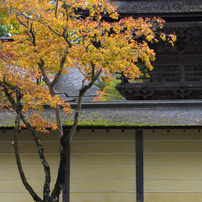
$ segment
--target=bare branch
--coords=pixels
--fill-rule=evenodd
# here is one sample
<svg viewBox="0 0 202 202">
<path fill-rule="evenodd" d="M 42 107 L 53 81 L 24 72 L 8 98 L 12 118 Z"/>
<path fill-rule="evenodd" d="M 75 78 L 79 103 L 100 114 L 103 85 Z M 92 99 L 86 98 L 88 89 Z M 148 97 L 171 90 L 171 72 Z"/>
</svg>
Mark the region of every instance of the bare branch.
<svg viewBox="0 0 202 202">
<path fill-rule="evenodd" d="M 56 20 L 57 19 L 57 15 L 58 5 L 58 0 L 56 0 L 56 4 L 55 13 Z"/>
<path fill-rule="evenodd" d="M 21 24 L 25 27 L 28 28 L 28 26 L 21 21 L 16 14 L 17 21 L 18 20 L 20 23 Z"/>
<path fill-rule="evenodd" d="M 63 36 L 63 35 L 58 33 L 52 29 L 52 27 L 46 24 L 41 21 L 40 20 L 41 23 L 47 26 L 48 26 L 49 29 L 54 33 L 59 36 Z"/>
<path fill-rule="evenodd" d="M 52 86 L 53 87 L 57 82 L 61 74 L 64 67 L 64 66 L 66 59 L 68 51 L 68 47 L 67 46 L 64 52 L 64 55 L 61 60 L 60 63 L 60 67 L 52 82 L 51 81 L 50 86 Z"/>
<path fill-rule="evenodd" d="M 32 23 L 30 23 L 31 24 L 30 30 L 28 31 L 28 29 L 26 29 L 26 32 L 28 35 L 33 45 L 36 46 L 35 33 L 33 31 Z M 30 33 L 29 32 L 30 31 Z M 30 34 L 31 33 L 31 34 Z"/>
<path fill-rule="evenodd" d="M 72 45 L 68 39 L 68 34 L 69 33 L 65 34 L 66 30 L 64 28 L 64 31 L 62 35 L 65 40 L 71 49 Z"/>
<path fill-rule="evenodd" d="M 42 58 L 41 60 L 38 64 L 39 67 L 41 71 L 42 75 L 44 78 L 43 79 L 45 83 L 49 86 L 50 86 L 50 80 L 46 74 L 44 67 L 44 63 L 45 64 Z"/>
<path fill-rule="evenodd" d="M 6 96 L 12 105 L 13 109 L 15 110 L 17 114 L 14 131 L 14 142 L 13 144 L 15 152 L 16 161 L 17 165 L 20 175 L 23 184 L 33 198 L 36 202 L 42 202 L 41 198 L 39 197 L 29 184 L 23 170 L 21 162 L 19 153 L 18 138 L 17 133 L 19 132 L 20 116 L 22 108 L 21 102 L 20 101 L 22 97 L 22 96 L 20 93 L 19 89 L 16 88 L 16 87 L 6 83 L 4 80 L 2 83 L 1 81 L 1 86 L 5 87 L 4 88 L 4 92 Z M 10 88 L 11 87 L 16 89 L 16 101 L 17 99 L 16 103 L 14 99 L 11 95 L 12 94 L 8 92 L 8 88 Z"/>
<path fill-rule="evenodd" d="M 18 139 L 17 135 L 17 131 L 15 129 L 14 136 L 14 141 L 13 146 L 14 146 L 16 161 L 17 165 L 20 175 L 22 181 L 25 187 L 36 202 L 42 202 L 41 198 L 37 195 L 27 181 L 27 180 L 24 173 L 21 162 L 19 152 Z M 19 119 L 19 117 L 16 118 Z"/>
<path fill-rule="evenodd" d="M 95 72 L 94 72 L 90 83 L 80 90 L 77 104 L 76 111 L 75 109 L 74 121 L 73 125 L 70 131 L 68 137 L 70 143 L 72 139 L 76 129 L 78 122 L 79 115 L 81 108 L 82 97 L 83 97 L 87 90 L 91 87 L 92 87 L 93 83 L 97 80 L 102 71 L 102 69 L 100 69 L 97 74 L 94 75 Z M 92 66 L 93 72 L 94 70 L 94 66 Z"/>
<path fill-rule="evenodd" d="M 36 45 L 35 33 L 33 31 L 33 23 L 29 23 L 31 24 L 30 31 L 30 32 L 32 36 L 32 42 L 35 47 Z"/>
<path fill-rule="evenodd" d="M 37 146 L 40 159 L 42 164 L 44 168 L 45 175 L 45 179 L 43 193 L 43 201 L 45 202 L 49 202 L 50 194 L 50 187 L 51 177 L 49 164 L 47 162 L 44 155 L 44 150 L 39 139 L 38 138 L 34 129 L 25 118 L 21 111 L 20 113 L 20 117 L 23 122 L 26 126 L 31 132 Z"/>
</svg>

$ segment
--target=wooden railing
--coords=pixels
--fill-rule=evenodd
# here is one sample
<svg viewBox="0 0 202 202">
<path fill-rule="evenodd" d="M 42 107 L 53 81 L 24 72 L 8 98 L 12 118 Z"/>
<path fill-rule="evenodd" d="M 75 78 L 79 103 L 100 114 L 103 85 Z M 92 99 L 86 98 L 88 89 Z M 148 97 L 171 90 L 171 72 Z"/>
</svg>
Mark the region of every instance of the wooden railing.
<svg viewBox="0 0 202 202">
<path fill-rule="evenodd" d="M 145 83 L 164 82 L 202 82 L 202 70 L 193 71 L 187 71 L 183 70 L 185 71 L 146 71 L 142 72 L 140 76 L 135 78 L 136 83 Z M 126 76 L 122 73 L 116 73 L 120 75 L 121 76 L 117 76 L 117 79 L 121 79 L 121 83 L 129 83 L 127 76 Z"/>
</svg>

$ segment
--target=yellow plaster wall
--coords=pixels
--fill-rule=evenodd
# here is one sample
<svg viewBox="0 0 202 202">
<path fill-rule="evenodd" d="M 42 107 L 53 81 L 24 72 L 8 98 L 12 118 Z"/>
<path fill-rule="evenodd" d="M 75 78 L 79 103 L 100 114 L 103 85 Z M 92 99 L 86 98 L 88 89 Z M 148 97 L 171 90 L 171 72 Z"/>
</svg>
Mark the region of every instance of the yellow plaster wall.
<svg viewBox="0 0 202 202">
<path fill-rule="evenodd" d="M 202 200 L 202 133 L 197 130 L 156 130 L 152 132 L 152 130 L 144 130 L 144 178 L 145 202 L 188 202 L 198 202 Z"/>
<path fill-rule="evenodd" d="M 136 188 L 135 173 L 136 173 L 135 166 L 135 135 L 134 130 L 126 130 L 123 132 L 120 130 L 109 130 L 109 133 L 105 130 L 81 130 L 76 133 L 71 144 L 71 163 L 70 174 L 71 178 L 70 185 L 70 202 L 125 202 L 123 201 L 132 202 L 136 201 L 136 196 L 135 192 Z"/>
<path fill-rule="evenodd" d="M 70 202 L 135 202 L 136 198 L 135 187 L 136 189 L 135 174 L 135 130 L 125 130 L 123 134 L 121 130 L 93 130 L 81 130 L 75 134 L 71 145 L 70 190 Z M 168 133 L 167 130 L 144 130 L 144 188 L 145 192 L 144 196 L 145 202 L 201 202 L 202 196 L 202 133 L 197 130 L 170 130 Z M 16 166 L 12 145 L 12 131 L 6 131 L 6 133 L 0 132 L 0 200 L 8 202 L 31 202 L 33 201 L 23 186 L 20 179 Z M 39 160 L 35 145 L 33 144 L 32 137 L 24 130 L 20 136 L 20 148 L 21 158 L 27 178 L 39 195 L 42 196 L 42 191 L 44 175 L 40 160 Z M 51 167 L 53 183 L 56 177 L 59 158 L 57 136 L 55 132 L 48 134 L 40 134 L 40 138 L 45 148 L 46 157 Z"/>
</svg>

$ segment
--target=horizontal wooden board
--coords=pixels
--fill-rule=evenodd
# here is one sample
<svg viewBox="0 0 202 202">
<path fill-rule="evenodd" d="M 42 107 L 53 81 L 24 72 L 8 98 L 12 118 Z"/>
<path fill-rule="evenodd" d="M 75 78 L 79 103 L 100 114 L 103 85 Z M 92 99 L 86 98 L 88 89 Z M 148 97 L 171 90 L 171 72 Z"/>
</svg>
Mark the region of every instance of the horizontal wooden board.
<svg viewBox="0 0 202 202">
<path fill-rule="evenodd" d="M 144 165 L 202 165 L 202 154 L 181 154 L 175 153 L 161 154 L 155 153 L 157 154 L 144 154 L 143 161 L 144 159 Z"/>
<path fill-rule="evenodd" d="M 35 166 L 31 167 L 32 166 L 28 167 L 23 167 L 24 172 L 28 180 L 30 178 L 35 178 L 35 179 L 39 178 L 43 178 L 45 177 L 44 172 L 44 170 L 42 166 Z M 1 167 L 0 170 L 0 179 L 13 179 L 20 178 L 20 176 L 17 167 Z M 51 176 L 52 178 L 56 178 L 58 170 L 58 166 L 52 166 L 51 168 L 50 166 L 51 172 Z"/>
<path fill-rule="evenodd" d="M 143 130 L 143 139 L 146 140 L 202 140 L 202 131 L 200 132 L 196 129 L 188 129 L 184 131 L 183 129 L 178 129 L 172 130 L 174 129 L 167 130 L 157 129 L 159 130 L 154 130 L 154 133 L 152 129 L 149 130 Z"/>
<path fill-rule="evenodd" d="M 70 202 L 135 202 L 136 200 L 136 194 L 134 193 L 71 193 L 70 196 Z"/>
<path fill-rule="evenodd" d="M 159 192 L 163 191 L 170 192 L 168 191 L 179 192 L 201 192 L 202 182 L 202 180 L 144 180 L 144 190 L 147 191 L 154 191 Z"/>
<path fill-rule="evenodd" d="M 73 137 L 73 141 L 76 140 L 127 140 L 135 140 L 135 130 L 127 129 L 123 131 L 119 129 L 111 129 L 107 131 L 108 130 L 101 129 L 97 129 L 91 130 L 87 129 L 83 130 L 84 129 L 80 130 L 78 131 L 80 132 L 76 132 Z"/>
<path fill-rule="evenodd" d="M 127 140 L 115 141 L 117 140 L 109 141 L 101 140 L 97 141 L 95 140 L 93 141 L 75 141 L 71 143 L 71 153 L 91 153 L 98 152 L 105 153 L 109 152 L 110 153 L 115 152 L 119 153 L 124 152 L 122 153 L 133 152 L 134 154 L 135 150 L 135 141 Z"/>
<path fill-rule="evenodd" d="M 37 154 L 20 154 L 21 158 L 22 165 L 41 165 L 41 160 L 40 162 L 39 155 Z M 15 156 L 14 154 L 0 154 L 0 166 L 11 166 L 16 165 Z M 51 165 L 58 165 L 59 161 L 59 154 L 45 154 L 46 159 L 50 166 Z"/>
<path fill-rule="evenodd" d="M 81 180 L 76 180 L 72 179 L 70 185 L 70 191 L 77 192 L 84 192 L 103 191 L 107 192 L 112 191 L 135 191 L 136 189 L 136 181 L 134 180 L 117 180 L 119 179 L 111 180 L 112 179 L 108 180 L 109 179 L 103 180 Z"/>
<path fill-rule="evenodd" d="M 45 133 L 37 132 L 37 136 L 38 136 L 40 140 L 54 140 L 58 141 L 58 136 L 56 131 L 52 131 L 49 133 Z M 0 141 L 13 141 L 13 130 L 3 130 L 5 131 L 0 130 Z M 30 130 L 21 130 L 20 134 L 19 132 L 18 135 L 18 139 L 21 140 L 25 141 L 27 140 L 31 140 L 32 142 L 33 138 L 30 132 L 28 131 Z"/>
<path fill-rule="evenodd" d="M 115 179 L 124 178 L 135 178 L 136 176 L 136 168 L 132 166 L 89 166 L 71 166 L 70 169 L 71 178 L 117 178 Z"/>
<path fill-rule="evenodd" d="M 76 131 L 73 137 L 73 141 L 76 140 L 127 140 L 125 139 L 131 140 L 135 140 L 135 130 L 127 129 L 126 130 L 114 129 L 107 130 L 103 129 L 96 129 L 92 130 L 88 129 L 83 129 L 78 131 Z M 43 133 L 37 132 L 37 134 L 40 140 L 58 140 L 57 131 L 52 131 L 49 133 Z M 0 130 L 0 141 L 13 141 L 13 130 Z M 19 140 L 33 140 L 31 133 L 27 130 L 20 130 L 22 131 L 18 134 L 19 136 Z"/>
<path fill-rule="evenodd" d="M 135 165 L 135 154 L 71 154 L 70 159 L 71 165 Z"/>
<path fill-rule="evenodd" d="M 103 191 L 135 191 L 135 187 L 136 183 L 135 180 L 71 180 L 70 187 L 70 191 L 77 192 L 84 192 Z M 27 191 L 22 183 L 21 180 L 0 180 L 0 192 L 22 192 Z M 44 180 L 27 180 L 36 192 L 42 192 L 43 190 L 43 186 Z M 53 188 L 55 180 L 52 180 L 51 187 L 52 188 Z"/>
<path fill-rule="evenodd" d="M 202 197 L 202 193 L 144 193 L 144 202 L 201 202 Z"/>
<path fill-rule="evenodd" d="M 135 165 L 135 154 L 71 154 L 71 158 L 70 159 L 71 165 Z M 41 165 L 41 163 L 39 159 L 38 154 L 21 154 L 21 157 L 22 165 Z M 9 166 L 16 165 L 14 154 L 1 154 L 0 157 L 0 166 Z M 58 165 L 59 161 L 59 154 L 46 154 L 46 158 L 49 163 L 49 165 Z"/>
<path fill-rule="evenodd" d="M 166 140 L 158 141 L 159 140 L 153 141 L 149 141 L 149 140 L 143 142 L 144 152 L 202 152 L 202 139 L 201 141 L 197 140 L 177 141 L 164 141 Z"/>
<path fill-rule="evenodd" d="M 72 166 L 70 169 L 71 176 L 70 177 L 75 179 L 76 178 L 111 178 L 117 179 L 124 178 L 135 178 L 135 167 L 128 166 L 108 166 L 89 166 L 91 167 L 85 166 Z M 9 179 L 20 178 L 19 173 L 17 167 L 1 167 L 0 170 L 0 179 Z M 41 166 L 35 166 L 31 167 L 25 167 L 23 168 L 27 178 L 44 178 L 44 174 L 43 167 Z M 51 174 L 52 178 L 56 178 L 57 174 L 58 168 L 57 166 L 52 166 L 51 169 Z"/>
<path fill-rule="evenodd" d="M 24 193 L 0 193 L 0 198 L 2 202 L 33 202 L 33 199 L 29 193 L 27 193 L 27 191 Z M 62 202 L 62 198 L 61 196 L 59 201 Z M 41 193 L 37 193 L 41 196 L 43 194 Z"/>
<path fill-rule="evenodd" d="M 202 167 L 181 166 L 174 167 L 172 166 L 150 166 L 152 167 L 145 166 L 144 169 L 144 178 L 169 178 L 185 178 L 183 179 L 190 178 L 194 178 L 196 179 L 201 178 L 202 180 Z"/>
<path fill-rule="evenodd" d="M 0 192 L 26 192 L 26 190 L 23 184 L 22 185 L 22 181 L 20 179 L 18 180 L 0 180 Z M 43 191 L 43 187 L 44 181 L 43 179 L 33 180 L 32 179 L 28 180 L 28 181 L 35 191 L 36 192 L 37 192 L 41 194 L 42 197 L 42 193 L 39 192 L 41 192 Z M 52 180 L 51 183 L 51 190 L 54 186 L 55 180 Z"/>
<path fill-rule="evenodd" d="M 33 141 L 23 141 L 19 142 L 19 146 L 21 154 L 22 153 L 33 153 L 37 152 L 37 148 L 35 142 Z M 59 152 L 59 143 L 56 141 L 41 141 L 42 145 L 44 148 L 45 153 L 54 153 Z M 12 145 L 12 142 L 8 141 L 3 141 L 1 142 L 0 143 L 0 153 L 13 153 L 14 151 L 14 149 Z"/>
</svg>

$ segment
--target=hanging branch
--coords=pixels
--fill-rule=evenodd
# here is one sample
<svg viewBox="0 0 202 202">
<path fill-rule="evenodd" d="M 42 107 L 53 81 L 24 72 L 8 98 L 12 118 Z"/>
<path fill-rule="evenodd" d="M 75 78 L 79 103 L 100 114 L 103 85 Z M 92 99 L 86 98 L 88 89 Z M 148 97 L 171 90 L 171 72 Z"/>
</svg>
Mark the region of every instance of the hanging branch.
<svg viewBox="0 0 202 202">
<path fill-rule="evenodd" d="M 16 135 L 19 130 L 19 119 L 21 119 L 26 126 L 31 132 L 37 146 L 40 159 L 42 164 L 44 168 L 45 176 L 44 188 L 43 193 L 43 202 L 49 202 L 50 196 L 50 180 L 51 182 L 50 168 L 46 160 L 45 161 L 44 151 L 40 141 L 38 138 L 34 129 L 25 118 L 23 114 L 22 113 L 22 106 L 20 101 L 22 98 L 22 96 L 19 89 L 16 87 L 9 84 L 4 81 L 0 82 L 0 86 L 4 87 L 4 92 L 6 96 L 12 105 L 12 108 L 16 111 L 17 115 L 15 131 L 15 137 L 14 146 L 16 158 L 18 169 L 19 170 L 22 181 L 25 187 L 29 192 L 33 198 L 36 202 L 42 202 L 41 198 L 37 195 L 27 181 L 27 180 L 24 173 L 20 159 L 19 153 L 19 149 L 17 141 L 17 137 Z M 8 90 L 9 88 L 16 91 L 16 98 L 17 102 L 15 102 L 15 101 L 11 94 Z"/>
<path fill-rule="evenodd" d="M 21 105 L 20 101 L 22 97 L 19 90 L 13 86 L 9 85 L 4 81 L 2 82 L 0 82 L 0 84 L 3 88 L 6 96 L 12 105 L 12 108 L 16 111 L 17 115 L 15 124 L 14 133 L 14 142 L 13 144 L 15 152 L 16 161 L 17 165 L 20 175 L 22 181 L 25 187 L 36 202 L 42 202 L 41 198 L 40 198 L 32 188 L 28 182 L 23 170 L 21 162 L 19 153 L 18 138 L 17 134 L 19 131 L 20 117 L 20 113 L 22 109 L 22 105 Z M 9 88 L 13 90 L 14 88 L 16 92 L 17 104 L 11 94 L 8 90 Z"/>
<path fill-rule="evenodd" d="M 51 178 L 50 169 L 49 165 L 45 159 L 44 152 L 44 150 L 39 139 L 38 138 L 34 129 L 25 118 L 21 111 L 20 113 L 20 117 L 23 122 L 26 126 L 31 132 L 37 146 L 40 159 L 42 164 L 44 168 L 45 175 L 45 179 L 43 193 L 43 197 L 44 197 L 43 201 L 45 202 L 49 202 L 50 194 L 50 186 Z"/>
</svg>

